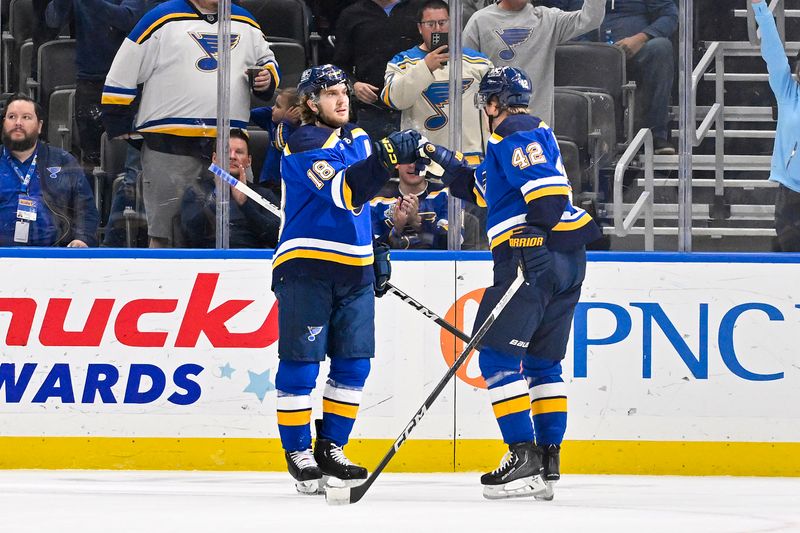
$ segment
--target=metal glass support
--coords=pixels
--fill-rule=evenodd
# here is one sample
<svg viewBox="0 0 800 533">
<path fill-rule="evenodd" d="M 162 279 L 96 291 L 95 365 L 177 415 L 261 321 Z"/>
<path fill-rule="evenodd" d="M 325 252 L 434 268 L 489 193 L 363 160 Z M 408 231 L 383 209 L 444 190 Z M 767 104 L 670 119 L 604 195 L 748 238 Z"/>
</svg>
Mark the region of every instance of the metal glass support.
<svg viewBox="0 0 800 533">
<path fill-rule="evenodd" d="M 449 110 L 448 133 L 449 149 L 461 151 L 462 147 L 462 45 L 462 0 L 450 0 L 449 4 L 450 18 L 450 28 L 448 45 L 449 49 Z M 449 195 L 448 202 L 448 250 L 461 250 L 463 217 L 462 212 L 462 201 Z"/>
<path fill-rule="evenodd" d="M 219 0 L 218 9 L 218 49 L 217 58 L 218 62 L 217 77 L 217 124 L 216 151 L 219 166 L 229 169 L 230 100 L 230 83 L 231 79 L 230 70 L 231 42 L 231 0 Z M 225 249 L 229 248 L 229 212 L 230 190 L 228 185 L 216 176 L 216 247 Z"/>
<path fill-rule="evenodd" d="M 692 78 L 693 50 L 693 0 L 680 0 L 679 51 L 679 107 L 680 111 L 679 124 L 679 170 L 678 197 L 679 210 L 678 219 L 678 251 L 690 252 L 692 247 L 692 156 L 696 125 L 694 115 L 694 104 Z"/>
<path fill-rule="evenodd" d="M 630 233 L 643 211 L 645 224 L 644 233 L 646 251 L 654 251 L 654 176 L 653 153 L 653 137 L 650 128 L 642 128 L 631 141 L 615 168 L 613 201 L 614 229 L 616 235 L 623 238 Z M 624 219 L 623 190 L 623 180 L 625 171 L 636 157 L 642 146 L 644 147 L 645 178 L 644 190 L 639 197 Z"/>
</svg>

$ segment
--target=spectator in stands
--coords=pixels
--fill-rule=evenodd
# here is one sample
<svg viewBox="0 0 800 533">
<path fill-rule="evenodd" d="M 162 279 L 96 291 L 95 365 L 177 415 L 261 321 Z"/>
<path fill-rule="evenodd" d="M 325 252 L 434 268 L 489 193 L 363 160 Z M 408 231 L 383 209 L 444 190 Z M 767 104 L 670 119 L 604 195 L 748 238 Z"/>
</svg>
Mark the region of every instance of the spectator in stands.
<svg viewBox="0 0 800 533">
<path fill-rule="evenodd" d="M 72 18 L 75 23 L 77 81 L 75 95 L 75 115 L 83 163 L 88 166 L 98 166 L 100 162 L 100 140 L 103 130 L 100 107 L 103 85 L 115 55 L 125 37 L 133 28 L 145 11 L 145 0 L 52 0 L 46 8 L 46 24 L 52 28 L 59 28 Z"/>
<path fill-rule="evenodd" d="M 98 217 L 91 190 L 82 168 L 71 154 L 39 140 L 43 124 L 42 108 L 27 95 L 17 94 L 8 99 L 3 118 L 2 139 L 3 148 L 0 160 L 0 246 L 56 246 L 79 247 L 97 246 Z"/>
<path fill-rule="evenodd" d="M 496 67 L 509 66 L 521 68 L 529 75 L 535 88 L 529 108 L 530 112 L 549 124 L 553 123 L 555 46 L 599 27 L 603 19 L 605 0 L 587 0 L 581 10 L 570 12 L 530 5 L 527 0 L 499 0 L 499 2 L 480 10 L 472 16 L 464 31 L 463 46 L 478 50 L 487 56 Z"/>
<path fill-rule="evenodd" d="M 305 0 L 311 12 L 312 18 L 312 31 L 316 31 L 319 35 L 321 39 L 319 50 L 319 57 L 318 64 L 324 64 L 333 62 L 335 28 L 340 15 L 344 9 L 359 0 Z"/>
<path fill-rule="evenodd" d="M 638 101 L 643 103 L 642 126 L 650 128 L 653 132 L 655 153 L 661 155 L 672 155 L 676 153 L 675 147 L 670 143 L 669 116 L 669 104 L 675 71 L 671 38 L 678 26 L 678 9 L 673 0 L 607 0 L 605 17 L 599 30 L 583 36 L 583 40 L 611 43 L 623 49 L 626 53 L 629 77 L 637 82 Z M 567 10 L 576 10 L 582 7 L 584 0 L 548 0 L 547 4 Z"/>
<path fill-rule="evenodd" d="M 273 248 L 277 242 L 280 219 L 265 209 L 236 189 L 231 186 L 230 221 L 230 236 L 229 243 L 231 248 Z M 214 178 L 204 173 L 184 194 L 180 216 L 180 224 L 188 247 L 197 248 L 215 248 L 216 231 L 216 187 Z M 242 130 L 235 129 L 230 132 L 230 173 L 246 184 L 246 171 L 250 166 L 252 161 L 249 149 L 249 139 Z M 280 205 L 280 200 L 269 190 L 257 186 L 253 189 L 275 205 Z M 217 162 L 216 152 L 212 158 Z"/>
<path fill-rule="evenodd" d="M 389 197 L 377 197 L 371 201 L 373 232 L 375 239 L 397 249 L 447 249 L 448 217 L 448 197 L 446 189 L 429 190 L 430 186 L 423 176 L 420 176 L 415 163 L 397 165 L 399 181 L 394 191 L 389 190 Z"/>
<path fill-rule="evenodd" d="M 350 76 L 356 100 L 357 124 L 368 133 L 372 139 L 380 139 L 399 129 L 400 113 L 384 104 L 380 98 L 387 63 L 396 54 L 413 46 L 418 42 L 419 34 L 417 28 L 417 10 L 422 0 L 359 0 L 341 13 L 337 22 L 334 59 L 334 64 L 341 68 Z"/>
<path fill-rule="evenodd" d="M 777 237 L 777 251 L 800 252 L 800 159 L 797 154 L 800 143 L 800 84 L 794 78 L 773 17 L 765 1 L 761 0 L 752 0 L 756 20 L 761 31 L 761 51 L 769 73 L 769 83 L 778 103 L 778 116 L 770 176 L 770 180 L 778 183 L 775 210 L 775 222 Z M 800 60 L 796 60 L 794 70 L 796 75 L 800 74 Z"/>
<path fill-rule="evenodd" d="M 426 0 L 420 8 L 418 28 L 422 38 L 422 43 L 395 56 L 386 66 L 385 81 L 381 96 L 384 103 L 388 106 L 402 111 L 401 129 L 415 129 L 434 143 L 448 146 L 449 90 L 448 48 L 446 44 L 434 48 L 430 45 L 433 32 L 449 32 L 449 7 L 443 0 Z M 470 163 L 476 165 L 481 161 L 488 132 L 473 104 L 480 80 L 491 67 L 489 60 L 479 52 L 466 48 L 462 52 L 463 95 L 462 100 L 462 151 Z"/>
<path fill-rule="evenodd" d="M 32 0 L 33 18 L 31 21 L 31 30 L 33 49 L 31 55 L 31 68 L 30 70 L 32 79 L 38 79 L 38 50 L 42 44 L 51 40 L 56 39 L 59 35 L 61 28 L 50 28 L 46 23 L 46 9 L 50 0 Z M 3 20 L 4 27 L 8 25 L 4 7 Z M 20 91 L 25 90 L 21 86 Z M 4 47 L 7 42 L 3 42 Z"/>
<path fill-rule="evenodd" d="M 465 26 L 471 17 L 474 13 L 483 8 L 495 3 L 495 0 L 462 0 L 462 21 Z"/>
<path fill-rule="evenodd" d="M 216 134 L 217 90 L 217 0 L 169 0 L 146 13 L 119 49 L 106 80 L 102 99 L 106 129 L 112 138 L 125 136 L 134 130 L 145 137 L 141 157 L 144 202 L 151 248 L 172 246 L 173 220 L 179 211 L 184 191 L 207 168 Z M 264 99 L 270 99 L 279 81 L 277 64 L 262 31 L 249 12 L 234 4 L 232 8 L 231 34 L 236 36 L 231 52 L 231 126 L 245 129 L 249 118 L 250 89 L 256 92 Z M 138 94 L 140 83 L 143 87 L 135 127 L 133 125 L 131 105 Z M 248 82 L 247 69 L 255 66 L 262 67 L 252 85 Z"/>
<path fill-rule="evenodd" d="M 293 132 L 300 124 L 300 116 L 299 97 L 295 88 L 289 88 L 278 91 L 274 106 L 260 107 L 251 110 L 250 121 L 269 133 L 270 144 L 267 150 L 263 165 L 257 183 L 279 193 L 281 185 L 280 166 L 280 159 L 288 139 Z"/>
</svg>

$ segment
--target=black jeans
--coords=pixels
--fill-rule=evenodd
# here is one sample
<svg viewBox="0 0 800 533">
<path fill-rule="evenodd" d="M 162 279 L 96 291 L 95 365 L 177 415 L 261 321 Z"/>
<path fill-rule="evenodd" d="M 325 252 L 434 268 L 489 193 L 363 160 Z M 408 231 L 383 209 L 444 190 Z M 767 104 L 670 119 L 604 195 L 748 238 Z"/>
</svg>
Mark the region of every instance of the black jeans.
<svg viewBox="0 0 800 533">
<path fill-rule="evenodd" d="M 89 80 L 79 79 L 76 84 L 75 103 L 75 109 L 80 148 L 82 152 L 82 158 L 84 162 L 94 165 L 100 165 L 100 146 L 103 129 L 100 104 L 103 90 L 103 80 Z"/>
</svg>

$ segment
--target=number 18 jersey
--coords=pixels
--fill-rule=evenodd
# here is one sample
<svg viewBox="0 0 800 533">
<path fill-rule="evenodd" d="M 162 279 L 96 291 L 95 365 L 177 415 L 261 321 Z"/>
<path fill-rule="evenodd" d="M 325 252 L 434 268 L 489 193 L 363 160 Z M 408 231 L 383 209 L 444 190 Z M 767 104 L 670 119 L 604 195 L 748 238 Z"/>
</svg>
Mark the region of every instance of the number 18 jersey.
<svg viewBox="0 0 800 533">
<path fill-rule="evenodd" d="M 372 233 L 369 204 L 353 206 L 353 192 L 344 174 L 348 167 L 369 157 L 372 151 L 369 136 L 361 129 L 351 124 L 341 127 L 339 135 L 329 128 L 307 125 L 302 126 L 290 137 L 281 161 L 283 220 L 278 244 L 273 259 L 273 278 L 307 276 L 319 279 L 331 279 L 345 283 L 360 284 L 371 283 L 374 279 Z"/>
</svg>

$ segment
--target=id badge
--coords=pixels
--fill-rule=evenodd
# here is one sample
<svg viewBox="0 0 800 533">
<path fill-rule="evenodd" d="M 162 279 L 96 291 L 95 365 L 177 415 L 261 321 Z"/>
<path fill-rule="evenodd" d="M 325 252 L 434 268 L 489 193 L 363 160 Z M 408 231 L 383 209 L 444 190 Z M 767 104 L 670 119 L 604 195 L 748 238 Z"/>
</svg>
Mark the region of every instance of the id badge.
<svg viewBox="0 0 800 533">
<path fill-rule="evenodd" d="M 29 231 L 30 225 L 28 221 L 24 220 L 17 220 L 15 225 L 14 238 L 14 242 L 19 243 L 28 243 L 29 237 Z"/>
<path fill-rule="evenodd" d="M 37 218 L 36 204 L 36 200 L 26 195 L 20 195 L 18 200 L 17 217 L 20 221 L 35 222 Z"/>
</svg>

